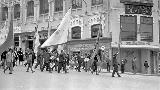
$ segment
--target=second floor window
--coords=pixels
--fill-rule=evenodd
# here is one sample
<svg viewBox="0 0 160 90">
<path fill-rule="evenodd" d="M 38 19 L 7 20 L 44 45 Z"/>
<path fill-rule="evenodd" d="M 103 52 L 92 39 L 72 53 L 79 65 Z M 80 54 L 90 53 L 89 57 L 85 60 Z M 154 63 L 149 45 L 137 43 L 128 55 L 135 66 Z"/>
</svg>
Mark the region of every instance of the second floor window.
<svg viewBox="0 0 160 90">
<path fill-rule="evenodd" d="M 78 8 L 82 8 L 82 0 L 72 0 L 72 8 L 74 9 Z"/>
<path fill-rule="evenodd" d="M 98 34 L 98 33 L 100 29 L 100 37 L 102 37 L 102 25 L 100 24 L 94 24 L 96 25 L 92 25 L 91 28 L 91 38 L 96 38 Z"/>
<path fill-rule="evenodd" d="M 141 16 L 140 19 L 140 29 L 141 37 L 141 41 L 143 41 L 152 42 L 153 40 L 153 17 L 151 17 Z"/>
<path fill-rule="evenodd" d="M 73 27 L 72 30 L 72 39 L 81 39 L 81 27 L 77 26 L 75 27 Z"/>
<path fill-rule="evenodd" d="M 92 6 L 97 5 L 103 4 L 103 0 L 92 0 Z"/>
<path fill-rule="evenodd" d="M 34 16 L 34 1 L 29 1 L 27 4 L 27 16 Z"/>
<path fill-rule="evenodd" d="M 59 11 L 63 11 L 63 0 L 55 0 L 55 12 Z"/>
<path fill-rule="evenodd" d="M 20 4 L 16 4 L 14 7 L 14 19 L 20 18 Z"/>
<path fill-rule="evenodd" d="M 8 16 L 8 7 L 3 7 L 2 10 L 2 20 L 6 20 Z"/>
<path fill-rule="evenodd" d="M 120 15 L 120 27 L 121 31 L 120 36 L 121 34 L 121 40 L 124 41 L 136 41 L 137 39 L 137 16 L 130 16 L 124 15 Z"/>
<path fill-rule="evenodd" d="M 40 14 L 45 14 L 49 12 L 49 7 L 48 0 L 40 0 Z"/>
</svg>

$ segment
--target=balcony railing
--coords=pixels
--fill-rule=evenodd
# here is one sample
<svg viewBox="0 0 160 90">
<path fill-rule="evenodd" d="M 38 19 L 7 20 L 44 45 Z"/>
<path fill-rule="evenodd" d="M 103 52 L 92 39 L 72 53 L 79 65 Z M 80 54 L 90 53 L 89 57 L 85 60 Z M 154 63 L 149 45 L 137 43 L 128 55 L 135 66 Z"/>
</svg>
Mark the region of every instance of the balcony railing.
<svg viewBox="0 0 160 90">
<path fill-rule="evenodd" d="M 57 20 L 61 20 L 63 16 L 63 11 L 58 11 L 60 12 L 54 12 L 54 18 Z"/>
<path fill-rule="evenodd" d="M 103 10 L 103 4 L 101 4 L 97 5 L 91 6 L 91 11 L 94 12 L 98 12 Z"/>
</svg>

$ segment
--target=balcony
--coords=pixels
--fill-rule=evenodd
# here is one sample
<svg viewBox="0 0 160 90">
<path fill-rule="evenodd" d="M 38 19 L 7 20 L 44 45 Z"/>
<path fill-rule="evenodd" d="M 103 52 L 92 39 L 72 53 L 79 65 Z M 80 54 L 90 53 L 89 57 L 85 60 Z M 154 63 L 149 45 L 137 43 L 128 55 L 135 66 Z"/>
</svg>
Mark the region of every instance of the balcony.
<svg viewBox="0 0 160 90">
<path fill-rule="evenodd" d="M 63 17 L 63 11 L 57 11 L 59 12 L 54 12 L 54 18 L 57 20 L 61 20 Z"/>
<path fill-rule="evenodd" d="M 46 14 L 41 14 L 39 18 L 40 23 L 41 22 L 45 22 L 48 18 L 48 13 L 44 13 Z"/>
<path fill-rule="evenodd" d="M 100 5 L 95 5 L 91 6 L 91 9 L 92 13 L 95 12 L 99 12 L 103 10 L 103 4 L 98 4 Z"/>
<path fill-rule="evenodd" d="M 34 22 L 34 16 L 28 16 L 26 19 L 26 23 L 30 23 Z"/>
<path fill-rule="evenodd" d="M 72 14 L 75 15 L 80 15 L 84 12 L 82 12 L 82 8 L 75 8 L 77 9 L 72 9 Z"/>
</svg>

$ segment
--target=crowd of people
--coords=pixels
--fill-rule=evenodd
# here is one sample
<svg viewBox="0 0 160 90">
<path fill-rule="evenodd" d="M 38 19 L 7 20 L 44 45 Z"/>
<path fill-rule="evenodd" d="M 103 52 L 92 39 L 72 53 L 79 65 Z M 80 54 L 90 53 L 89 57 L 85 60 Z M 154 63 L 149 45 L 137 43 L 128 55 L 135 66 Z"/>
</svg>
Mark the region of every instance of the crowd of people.
<svg viewBox="0 0 160 90">
<path fill-rule="evenodd" d="M 90 71 L 93 74 L 99 75 L 100 70 L 101 72 L 100 64 L 105 62 L 106 63 L 105 65 L 108 72 L 110 72 L 111 68 L 111 65 L 114 65 L 113 66 L 112 78 L 113 76 L 114 78 L 114 74 L 117 73 L 118 77 L 121 77 L 119 73 L 118 74 L 119 66 L 120 66 L 121 73 L 124 73 L 125 69 L 125 65 L 127 62 L 127 60 L 122 60 L 121 63 L 118 63 L 117 61 L 117 57 L 118 53 L 114 54 L 112 64 L 111 63 L 111 61 L 109 58 L 105 58 L 103 61 L 99 54 L 97 54 L 92 58 L 91 59 L 91 54 L 87 54 L 87 53 L 83 56 L 79 54 L 72 55 L 72 56 L 68 54 L 63 50 L 62 49 L 60 53 L 55 49 L 51 51 L 50 51 L 47 49 L 39 49 L 37 53 L 38 54 L 35 54 L 33 49 L 26 49 L 24 53 L 20 47 L 18 51 L 17 48 L 11 49 L 11 48 L 7 50 L 9 51 L 4 51 L 1 55 L 1 60 L 0 67 L 2 67 L 4 71 L 5 74 L 6 70 L 9 70 L 9 74 L 12 74 L 15 66 L 20 65 L 24 65 L 26 68 L 26 72 L 29 72 L 29 68 L 33 74 L 35 72 L 34 70 L 38 68 L 39 65 L 39 69 L 42 73 L 45 70 L 52 74 L 53 71 L 57 71 L 57 73 L 61 73 L 63 71 L 64 73 L 68 73 L 69 71 L 69 69 L 74 69 L 79 72 L 81 72 L 81 70 L 85 70 L 83 71 L 88 72 Z M 135 57 L 132 61 L 132 65 L 133 73 L 136 73 L 136 65 L 135 63 L 136 59 Z M 147 62 L 145 62 L 144 67 L 145 65 L 146 73 L 149 66 Z M 36 64 L 35 62 L 36 60 Z"/>
</svg>

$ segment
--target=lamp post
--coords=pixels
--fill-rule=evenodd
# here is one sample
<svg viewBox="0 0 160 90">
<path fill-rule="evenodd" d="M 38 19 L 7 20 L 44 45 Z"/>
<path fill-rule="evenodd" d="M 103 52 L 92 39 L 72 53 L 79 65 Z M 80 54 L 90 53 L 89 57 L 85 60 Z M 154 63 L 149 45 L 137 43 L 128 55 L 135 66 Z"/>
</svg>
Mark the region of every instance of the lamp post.
<svg viewBox="0 0 160 90">
<path fill-rule="evenodd" d="M 121 61 L 121 46 L 120 48 L 121 40 L 121 36 L 122 26 L 120 26 L 119 38 L 118 47 L 119 57 L 119 61 Z"/>
</svg>

